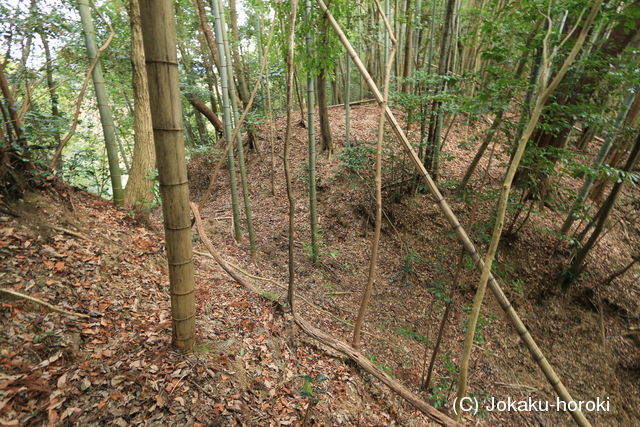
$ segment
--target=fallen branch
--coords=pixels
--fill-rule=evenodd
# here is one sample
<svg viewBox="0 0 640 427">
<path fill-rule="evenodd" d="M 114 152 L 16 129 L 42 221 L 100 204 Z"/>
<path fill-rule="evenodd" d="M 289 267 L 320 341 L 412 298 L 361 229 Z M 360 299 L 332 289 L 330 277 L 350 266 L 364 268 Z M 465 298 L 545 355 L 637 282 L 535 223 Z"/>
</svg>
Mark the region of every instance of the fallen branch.
<svg viewBox="0 0 640 427">
<path fill-rule="evenodd" d="M 448 426 L 458 426 L 456 422 L 427 403 L 409 389 L 380 370 L 368 359 L 364 355 L 347 344 L 316 328 L 294 313 L 294 321 L 306 334 L 348 357 L 366 371 L 378 379 L 433 421 Z M 260 291 L 254 286 L 236 273 L 227 262 L 223 260 L 213 246 L 205 232 L 197 205 L 191 201 L 191 207 L 194 217 L 196 228 L 203 243 L 215 261 L 237 282 L 253 293 L 260 295 Z"/>
<path fill-rule="evenodd" d="M 473 243 L 446 201 L 438 187 L 413 148 L 390 108 L 386 106 L 386 116 L 396 137 L 401 144 L 425 182 L 427 189 L 438 205 L 458 239 L 472 258 L 477 269 L 482 270 L 484 263 Z M 561 381 L 522 321 L 498 282 L 490 271 L 488 279 L 488 284 L 498 303 L 507 316 L 519 336 L 530 352 L 532 357 L 539 367 L 560 398 L 566 402 L 574 401 L 569 392 Z M 338 23 L 329 10 L 323 0 L 316 0 L 316 2 L 343 44 L 379 104 L 383 103 L 383 96 Z M 590 425 L 580 409 L 569 411 L 576 422 L 582 425 Z"/>
<path fill-rule="evenodd" d="M 238 271 L 248 277 L 257 280 L 268 282 L 283 290 L 287 290 L 287 286 L 280 283 L 272 279 L 254 275 L 246 271 L 240 267 L 230 262 L 225 261 L 228 266 Z M 313 308 L 328 315 L 336 321 L 352 328 L 354 325 L 350 322 L 327 310 L 313 303 L 304 297 L 298 296 L 301 300 Z M 214 259 L 211 254 L 197 251 L 193 251 L 194 254 Z M 377 335 L 367 331 L 362 331 L 362 333 L 369 335 L 373 337 L 377 337 Z M 337 292 L 333 295 L 350 294 L 353 292 Z M 258 290 L 259 295 L 263 295 L 263 291 Z M 200 235 L 200 231 L 198 228 L 198 232 Z"/>
<path fill-rule="evenodd" d="M 40 299 L 15 291 L 4 288 L 0 288 L 0 292 L 8 294 L 18 298 L 24 299 L 37 304 L 42 305 L 46 307 L 55 312 L 81 318 L 90 318 L 90 316 L 88 315 L 65 310 L 44 301 Z"/>
<path fill-rule="evenodd" d="M 80 233 L 57 226 L 53 225 L 49 225 L 50 228 L 61 232 L 81 239 L 89 241 L 90 239 L 86 236 Z"/>
</svg>

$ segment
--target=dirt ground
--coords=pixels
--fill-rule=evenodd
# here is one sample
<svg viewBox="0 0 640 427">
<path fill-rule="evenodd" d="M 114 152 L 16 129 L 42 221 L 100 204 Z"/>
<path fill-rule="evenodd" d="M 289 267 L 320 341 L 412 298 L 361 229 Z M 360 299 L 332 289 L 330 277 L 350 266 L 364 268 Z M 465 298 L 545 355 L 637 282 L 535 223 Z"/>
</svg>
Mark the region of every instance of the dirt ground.
<svg viewBox="0 0 640 427">
<path fill-rule="evenodd" d="M 208 235 L 224 258 L 263 280 L 252 279 L 263 291 L 263 297 L 248 293 L 219 269 L 196 237 L 197 352 L 185 358 L 171 349 L 168 285 L 159 212 L 153 216 L 151 229 L 135 222 L 127 212 L 89 194 L 58 185 L 15 202 L 0 201 L 0 282 L 6 287 L 90 317 L 80 318 L 49 311 L 40 305 L 0 294 L 0 425 L 84 424 L 227 425 L 301 425 L 306 415 L 316 425 L 429 425 L 428 420 L 374 379 L 295 328 L 287 315 L 271 301 L 284 293 L 281 287 L 287 280 L 287 202 L 281 157 L 285 118 L 279 118 L 274 127 L 275 172 L 271 168 L 269 127 L 261 125 L 259 152 L 248 155 L 249 184 L 258 246 L 257 260 L 251 261 L 246 237 L 240 244 L 233 240 L 226 170 L 221 174 L 217 194 L 201 209 Z M 638 188 L 627 187 L 608 230 L 590 256 L 587 271 L 568 295 L 559 291 L 556 274 L 569 263 L 570 249 L 549 231 L 558 228 L 564 218 L 552 210 L 534 211 L 519 232 L 501 243 L 496 270 L 507 295 L 575 400 L 610 399 L 610 411 L 585 414 L 594 425 L 635 425 L 640 423 L 640 321 L 638 267 L 602 287 L 609 275 L 629 262 L 640 244 L 639 224 L 628 215 L 638 198 Z M 466 319 L 478 278 L 467 257 L 462 259 L 460 281 L 454 282 L 461 251 L 432 199 L 424 194 L 402 195 L 404 175 L 390 172 L 406 160 L 390 136 L 385 144 L 384 215 L 378 275 L 362 338 L 363 352 L 382 369 L 449 414 Z M 313 266 L 309 257 L 308 184 L 306 166 L 306 128 L 295 125 L 291 151 L 296 199 L 296 277 L 299 295 L 302 315 L 320 328 L 348 342 L 366 278 L 373 227 L 370 155 L 353 149 L 344 152 L 343 110 L 336 106 L 330 112 L 336 151 L 332 157 L 318 156 L 318 205 L 321 252 L 319 265 Z M 482 401 L 530 398 L 555 403 L 556 396 L 493 298 L 487 293 L 471 364 L 469 392 Z M 469 202 L 455 196 L 449 183 L 460 179 L 488 125 L 485 120 L 469 124 L 460 118 L 450 131 L 446 143 L 441 186 L 454 211 L 483 253 L 496 200 L 486 195 L 499 186 L 505 159 L 499 144 L 488 178 L 483 180 L 485 159 L 473 179 Z M 481 412 L 463 418 L 468 425 L 571 425 L 568 414 L 552 410 L 548 412 Z M 365 104 L 352 109 L 352 142 L 361 147 L 374 141 L 378 108 Z M 190 162 L 191 199 L 198 200 L 207 185 L 213 158 L 200 156 Z M 453 301 L 429 389 L 419 387 L 432 351 L 447 298 Z M 346 168 L 345 163 L 362 160 L 362 169 Z M 565 178 L 561 184 L 574 189 L 580 182 Z M 319 400 L 312 409 L 305 388 Z"/>
<path fill-rule="evenodd" d="M 640 403 L 638 333 L 640 285 L 637 266 L 605 288 L 602 284 L 608 276 L 628 263 L 640 244 L 639 224 L 632 219 L 639 189 L 628 186 L 605 236 L 590 255 L 587 270 L 578 284 L 567 295 L 560 292 L 556 277 L 568 264 L 571 250 L 552 233 L 562 225 L 563 215 L 550 209 L 533 212 L 517 234 L 504 239 L 499 249 L 497 273 L 509 298 L 540 347 L 576 400 L 610 399 L 610 411 L 586 414 L 594 424 L 629 425 L 640 423 Z M 430 195 L 398 196 L 390 185 L 402 179 L 387 170 L 384 177 L 384 213 L 378 275 L 363 338 L 363 351 L 415 391 L 442 406 L 452 403 L 456 366 L 461 352 L 466 316 L 479 275 L 464 257 L 460 284 L 453 283 L 461 249 Z M 300 294 L 344 320 L 353 323 L 366 280 L 373 225 L 373 183 L 370 169 L 355 174 L 343 165 L 344 115 L 342 107 L 329 109 L 336 151 L 332 157 L 318 155 L 318 221 L 322 240 L 320 265 L 314 268 L 309 258 L 308 191 L 306 160 L 306 127 L 294 126 L 291 155 L 296 196 L 296 278 Z M 555 402 L 556 396 L 489 291 L 486 297 L 471 366 L 469 390 L 481 399 L 532 399 Z M 275 123 L 275 195 L 271 195 L 271 173 L 269 127 L 262 126 L 261 154 L 249 156 L 249 178 L 259 253 L 254 266 L 249 261 L 246 242 L 240 245 L 249 269 L 255 274 L 287 282 L 287 203 L 281 157 L 285 121 L 282 117 Z M 454 211 L 483 253 L 493 225 L 489 222 L 497 199 L 483 195 L 498 188 L 508 160 L 498 143 L 490 171 L 485 178 L 486 155 L 473 178 L 470 203 L 459 199 L 446 183 L 460 181 L 489 125 L 484 119 L 471 124 L 458 117 L 446 140 L 441 186 Z M 235 247 L 231 234 L 229 196 L 224 176 L 215 199 L 204 210 L 205 217 L 226 219 L 210 221 L 209 233 L 217 242 Z M 563 412 L 550 411 L 546 413 L 482 413 L 468 422 L 550 425 L 571 423 L 571 418 Z M 419 391 L 426 357 L 430 356 L 444 309 L 441 290 L 454 301 L 445 331 L 430 391 Z M 370 104 L 352 108 L 351 140 L 355 143 L 374 143 L 378 108 Z M 349 342 L 352 328 L 309 306 L 308 316 L 326 325 L 334 333 Z M 192 161 L 193 197 L 197 198 L 207 180 L 209 166 L 206 159 Z M 405 169 L 412 169 L 390 134 L 385 141 L 384 169 L 403 161 Z M 582 182 L 565 176 L 560 183 L 569 190 L 577 189 Z M 417 129 L 409 131 L 410 138 L 417 140 Z M 293 123 L 301 121 L 298 112 Z"/>
</svg>

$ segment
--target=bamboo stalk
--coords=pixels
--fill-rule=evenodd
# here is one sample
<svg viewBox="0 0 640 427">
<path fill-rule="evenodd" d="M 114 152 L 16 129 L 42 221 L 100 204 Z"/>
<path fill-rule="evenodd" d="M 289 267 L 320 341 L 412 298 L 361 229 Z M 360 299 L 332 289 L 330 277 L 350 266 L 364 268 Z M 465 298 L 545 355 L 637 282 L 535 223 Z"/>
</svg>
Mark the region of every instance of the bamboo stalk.
<svg viewBox="0 0 640 427">
<path fill-rule="evenodd" d="M 174 346 L 186 351 L 191 351 L 195 338 L 195 318 L 194 269 L 193 264 L 191 222 L 189 211 L 189 190 L 185 157 L 184 138 L 176 45 L 176 35 L 173 5 L 170 0 L 140 0 L 140 6 L 152 118 L 162 203 L 170 287 L 172 323 L 173 328 L 172 339 Z"/>
<path fill-rule="evenodd" d="M 106 147 L 114 204 L 120 206 L 124 204 L 124 196 L 121 178 L 121 173 L 118 156 L 118 150 L 116 139 L 115 126 L 113 120 L 113 115 L 107 92 L 101 64 L 98 55 L 98 50 L 95 39 L 95 31 L 88 3 L 88 0 L 78 0 L 78 6 L 85 36 L 85 41 L 88 58 L 91 62 L 96 61 L 92 73 L 94 88 Z"/>
<path fill-rule="evenodd" d="M 391 109 L 387 105 L 386 116 L 396 136 L 425 181 L 427 188 L 433 197 L 458 238 L 472 258 L 478 270 L 482 270 L 484 263 L 471 240 L 420 160 L 397 121 Z M 506 314 L 518 334 L 549 382 L 560 397 L 567 402 L 574 401 L 569 392 L 563 384 L 520 318 L 493 275 L 489 273 L 488 284 L 500 306 Z M 362 75 L 378 103 L 383 103 L 382 94 L 373 80 L 337 22 L 328 9 L 323 0 L 316 0 L 326 18 L 351 56 L 358 69 Z M 570 412 L 576 422 L 584 425 L 590 425 L 580 410 L 575 410 Z"/>
<path fill-rule="evenodd" d="M 213 0 L 212 3 L 215 20 L 215 30 L 220 66 L 219 70 L 221 81 L 223 105 L 223 120 L 225 127 L 225 137 L 228 142 L 232 144 L 234 140 L 232 134 L 232 115 L 230 95 L 234 89 L 229 87 L 228 72 L 229 68 L 227 64 L 228 59 L 225 51 L 223 27 L 221 17 L 222 12 L 219 7 L 217 0 Z M 238 198 L 236 177 L 235 164 L 233 150 L 227 150 L 227 164 L 229 175 L 229 183 L 231 192 L 234 236 L 235 241 L 240 241 L 241 237 L 239 203 Z"/>
<path fill-rule="evenodd" d="M 384 140 L 385 120 L 385 110 L 388 102 L 389 92 L 389 85 L 392 68 L 395 58 L 397 47 L 397 41 L 394 35 L 390 30 L 387 19 L 378 0 L 375 0 L 376 4 L 385 22 L 392 45 L 385 67 L 384 91 L 383 100 L 380 106 L 380 113 L 379 117 L 375 159 L 375 228 L 374 235 L 371 242 L 371 254 L 370 258 L 367 282 L 362 298 L 355 324 L 352 342 L 352 346 L 359 351 L 360 345 L 361 330 L 366 312 L 373 290 L 373 285 L 376 278 L 376 270 L 381 232 L 382 214 L 382 148 Z"/>
<path fill-rule="evenodd" d="M 299 316 L 296 311 L 293 311 L 294 321 L 306 334 L 348 357 L 359 365 L 363 369 L 375 377 L 432 420 L 442 425 L 449 426 L 458 426 L 459 424 L 423 400 L 417 395 L 374 365 L 369 359 L 346 343 L 318 329 Z M 253 293 L 261 295 L 260 290 L 251 283 L 236 273 L 215 249 L 205 232 L 199 212 L 195 203 L 191 203 L 191 208 L 193 212 L 196 227 L 204 245 L 215 260 L 234 280 Z"/>
</svg>

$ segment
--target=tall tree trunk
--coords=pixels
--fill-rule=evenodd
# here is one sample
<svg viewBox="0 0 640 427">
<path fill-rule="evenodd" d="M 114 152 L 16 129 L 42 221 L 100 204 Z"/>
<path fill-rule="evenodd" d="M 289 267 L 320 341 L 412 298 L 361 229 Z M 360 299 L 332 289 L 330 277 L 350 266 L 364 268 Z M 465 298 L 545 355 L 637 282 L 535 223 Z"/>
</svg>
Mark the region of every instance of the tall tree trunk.
<svg viewBox="0 0 640 427">
<path fill-rule="evenodd" d="M 289 274 L 287 298 L 292 314 L 296 316 L 295 295 L 295 267 L 294 263 L 295 217 L 295 196 L 293 189 L 289 160 L 292 119 L 293 90 L 295 74 L 294 56 L 295 40 L 295 23 L 297 11 L 297 0 L 291 0 L 291 10 L 289 18 L 289 22 L 287 50 L 287 58 L 286 101 L 286 126 L 284 142 L 284 169 L 288 202 L 289 206 L 288 217 L 288 270 Z"/>
<path fill-rule="evenodd" d="M 255 259 L 256 253 L 256 246 L 254 229 L 253 225 L 252 210 L 250 202 L 248 182 L 246 171 L 246 165 L 244 155 L 244 147 L 239 132 L 236 139 L 238 154 L 238 166 L 240 174 L 244 208 L 250 245 L 251 257 Z M 239 107 L 236 92 L 232 90 L 234 73 L 231 64 L 230 44 L 225 32 L 222 36 L 225 46 L 228 86 L 230 90 L 235 126 L 241 129 L 243 125 L 239 120 Z M 222 28 L 226 28 L 226 25 L 222 0 L 218 0 L 218 12 L 220 16 Z M 252 101 L 249 97 L 243 104 L 245 108 L 249 108 Z"/>
<path fill-rule="evenodd" d="M 229 14 L 231 27 L 232 43 L 229 42 L 233 59 L 233 62 L 229 56 L 228 61 L 233 64 L 234 73 L 238 83 L 237 87 L 243 107 L 246 108 L 248 104 L 250 95 L 245 74 L 245 69 L 239 49 L 240 39 L 240 35 L 238 31 L 236 1 L 234 0 L 229 0 Z M 250 150 L 253 150 L 257 148 L 255 135 L 248 125 L 246 128 L 248 139 L 247 145 Z"/>
<path fill-rule="evenodd" d="M 153 130 L 149 100 L 149 95 L 140 17 L 140 8 L 138 0 L 129 0 L 129 10 L 131 30 L 131 48 L 132 82 L 134 97 L 134 149 L 131 169 L 124 193 L 124 202 L 126 207 L 134 207 L 146 217 L 151 207 L 154 197 L 153 189 L 154 183 L 152 170 L 155 170 L 156 163 L 153 136 Z"/>
<path fill-rule="evenodd" d="M 562 275 L 561 282 L 563 289 L 566 291 L 579 277 L 584 268 L 586 257 L 593 248 L 601 234 L 620 193 L 625 183 L 625 180 L 621 180 L 615 183 L 609 195 L 603 204 L 601 210 L 598 215 L 598 219 L 596 224 L 594 230 L 585 244 L 580 249 L 576 255 L 569 269 Z M 640 156 L 640 133 L 636 138 L 634 146 L 622 170 L 626 172 L 631 171 Z"/>
<path fill-rule="evenodd" d="M 59 103 L 53 73 L 53 68 L 52 59 L 49 42 L 44 31 L 40 30 L 39 33 L 45 56 L 45 66 L 47 87 L 50 99 L 52 116 L 54 120 L 60 120 Z M 60 145 L 61 137 L 57 123 L 54 132 L 54 139 L 56 146 Z"/>
<path fill-rule="evenodd" d="M 307 110 L 308 124 L 307 128 L 308 132 L 308 157 L 309 179 L 309 207 L 311 238 L 311 254 L 312 261 L 315 265 L 319 260 L 318 242 L 317 207 L 316 184 L 316 169 L 317 157 L 315 139 L 315 133 L 314 112 L 315 108 L 314 101 L 314 79 L 309 71 L 306 77 Z M 305 4 L 304 17 L 308 24 L 308 28 L 305 34 L 305 47 L 307 56 L 311 57 L 313 48 L 312 43 L 312 37 L 310 33 L 311 23 L 311 0 L 305 0 Z"/>
<path fill-rule="evenodd" d="M 401 91 L 405 93 L 409 92 L 410 85 L 408 81 L 405 81 L 412 75 L 413 49 L 413 18 L 414 14 L 411 5 L 411 0 L 406 0 L 406 8 L 407 20 L 406 29 L 404 61 L 402 78 L 404 79 L 401 86 Z"/>
<path fill-rule="evenodd" d="M 223 106 L 223 118 L 225 129 L 225 140 L 229 142 L 232 135 L 233 122 L 230 97 L 229 95 L 232 90 L 229 86 L 227 59 L 225 51 L 223 27 L 221 17 L 221 12 L 218 6 L 217 0 L 213 0 L 212 3 L 215 20 L 215 31 L 219 58 L 220 66 L 219 71 L 221 79 Z M 240 214 L 237 190 L 236 173 L 235 169 L 234 150 L 230 149 L 227 153 L 227 166 L 229 174 L 229 183 L 231 192 L 234 235 L 236 241 L 241 240 L 240 219 Z"/>
<path fill-rule="evenodd" d="M 532 140 L 539 147 L 544 149 L 565 147 L 572 127 L 580 117 L 573 113 L 575 106 L 585 102 L 590 102 L 605 74 L 614 68 L 611 64 L 640 33 L 640 0 L 634 0 L 619 14 L 619 18 L 607 39 L 593 53 L 597 61 L 595 67 L 585 68 L 578 68 L 558 92 L 557 96 L 547 102 L 547 106 L 554 103 L 567 107 L 560 110 L 554 108 L 552 113 L 546 113 L 543 117 L 541 125 L 532 136 Z M 547 197 L 550 187 L 547 175 L 542 177 L 540 172 L 532 171 L 531 174 L 536 174 L 532 181 L 540 183 L 536 189 L 537 197 L 543 200 Z M 555 163 L 557 158 L 552 151 L 545 155 L 547 161 Z"/>
<path fill-rule="evenodd" d="M 6 106 L 8 111 L 8 117 L 4 119 L 8 128 L 7 133 L 9 137 L 14 133 L 18 141 L 21 145 L 25 145 L 24 127 L 22 120 L 19 115 L 17 105 L 6 76 L 4 72 L 4 65 L 0 69 L 0 90 L 6 102 Z M 13 131 L 11 131 L 11 127 Z"/>
<path fill-rule="evenodd" d="M 318 112 L 321 137 L 321 143 L 322 151 L 326 151 L 329 159 L 333 153 L 333 143 L 329 120 L 326 81 L 325 75 L 326 70 L 322 68 L 319 73 L 316 80 L 317 88 L 317 94 Z M 319 25 L 319 35 L 323 44 L 327 45 L 329 36 L 326 23 L 322 20 Z"/>
<path fill-rule="evenodd" d="M 119 206 L 124 204 L 124 197 L 121 178 L 121 173 L 118 156 L 118 150 L 111 106 L 108 97 L 101 65 L 99 58 L 92 72 L 92 77 L 103 131 L 110 173 L 111 183 L 114 203 Z M 97 49 L 95 39 L 95 32 L 90 10 L 88 4 L 88 0 L 78 0 L 78 4 L 80 15 L 85 37 L 85 41 L 89 62 L 92 64 L 97 54 Z"/>
<path fill-rule="evenodd" d="M 317 77 L 317 91 L 318 111 L 321 136 L 321 144 L 322 150 L 327 152 L 327 156 L 330 157 L 333 153 L 333 141 L 330 127 L 328 111 L 328 105 L 326 87 L 325 70 L 321 70 Z"/>
<path fill-rule="evenodd" d="M 360 350 L 361 329 L 363 324 L 369 302 L 373 291 L 373 287 L 376 277 L 377 263 L 381 231 L 382 217 L 382 151 L 384 139 L 384 133 L 386 121 L 386 113 L 389 94 L 389 85 L 391 73 L 397 47 L 397 41 L 393 34 L 389 34 L 392 46 L 385 68 L 384 91 L 382 102 L 380 104 L 379 120 L 378 121 L 375 162 L 375 225 L 374 234 L 371 243 L 371 252 L 366 286 L 364 291 L 356 320 L 354 324 L 354 331 L 352 345 L 356 350 Z M 385 16 L 384 18 L 388 33 L 390 33 L 391 28 Z"/>
<path fill-rule="evenodd" d="M 616 168 L 620 168 L 623 164 L 625 155 L 630 151 L 633 138 L 631 137 L 626 137 L 613 147 L 608 156 L 606 163 Z M 623 129 L 633 128 L 637 127 L 640 122 L 640 89 L 637 89 L 635 99 L 629 110 L 626 118 L 623 124 Z M 590 196 L 594 201 L 598 201 L 602 200 L 605 189 L 609 180 L 605 177 L 600 177 L 594 185 L 592 190 Z"/>
<path fill-rule="evenodd" d="M 592 167 L 594 169 L 601 167 L 614 143 L 631 107 L 632 102 L 636 97 L 636 93 L 632 91 L 627 96 L 623 104 L 623 108 L 619 112 L 614 125 L 610 132 L 607 136 L 598 153 Z M 575 213 L 582 205 L 590 190 L 594 180 L 593 176 L 587 175 L 582 187 L 564 223 L 561 228 L 560 233 L 565 234 L 571 227 L 576 217 Z M 637 93 L 640 89 L 636 89 Z"/>
<path fill-rule="evenodd" d="M 176 32 L 173 11 L 173 2 L 169 0 L 140 0 L 141 19 L 148 77 L 148 82 L 161 194 L 163 202 L 163 214 L 170 283 L 172 322 L 172 341 L 174 346 L 185 351 L 191 351 L 195 340 L 195 319 L 196 313 L 194 287 L 194 275 L 188 178 L 185 157 L 176 46 Z"/>
<path fill-rule="evenodd" d="M 228 0 L 229 6 L 229 12 L 231 31 L 231 35 L 232 37 L 230 43 L 231 51 L 233 58 L 233 67 L 235 76 L 238 81 L 238 89 L 242 102 L 245 107 L 249 99 L 249 91 L 245 76 L 245 72 L 243 62 L 239 50 L 240 36 L 237 23 L 238 15 L 236 5 L 236 0 Z"/>
<path fill-rule="evenodd" d="M 345 146 L 350 148 L 350 117 L 351 87 L 351 81 L 350 64 L 351 60 L 348 54 L 349 53 L 345 53 Z M 347 20 L 347 26 L 350 27 L 351 17 L 348 11 Z"/>
<path fill-rule="evenodd" d="M 206 125 L 203 119 L 203 114 L 196 108 L 194 111 L 194 116 L 196 123 L 196 128 L 198 133 L 199 145 L 208 145 L 209 140 Z"/>
<path fill-rule="evenodd" d="M 434 100 L 432 104 L 426 155 L 426 160 L 425 167 L 432 172 L 435 180 L 439 175 L 439 169 L 441 145 L 441 135 L 444 116 L 442 109 L 442 101 L 438 100 Z M 438 74 L 443 77 L 448 74 L 451 61 L 452 41 L 452 36 L 454 29 L 454 25 L 456 5 L 456 0 L 446 0 L 446 8 L 441 41 Z M 447 90 L 447 85 L 444 81 L 438 90 L 441 94 Z"/>
</svg>

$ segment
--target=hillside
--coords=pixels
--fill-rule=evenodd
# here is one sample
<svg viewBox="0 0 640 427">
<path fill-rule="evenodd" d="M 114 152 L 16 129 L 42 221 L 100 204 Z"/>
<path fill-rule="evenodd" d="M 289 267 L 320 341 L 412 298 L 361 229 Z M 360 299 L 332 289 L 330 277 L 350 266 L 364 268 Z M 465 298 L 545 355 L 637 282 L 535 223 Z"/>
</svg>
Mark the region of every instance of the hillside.
<svg viewBox="0 0 640 427">
<path fill-rule="evenodd" d="M 427 419 L 340 355 L 302 334 L 274 300 L 284 293 L 280 284 L 286 283 L 287 209 L 281 162 L 277 160 L 275 196 L 271 196 L 268 130 L 263 124 L 259 155 L 249 157 L 249 174 L 259 250 L 256 262 L 251 262 L 246 244 L 236 244 L 231 235 L 226 176 L 222 176 L 217 196 L 201 209 L 209 236 L 223 257 L 251 274 L 263 297 L 247 292 L 223 272 L 196 242 L 197 352 L 185 357 L 171 349 L 167 271 L 158 216 L 146 227 L 134 222 L 126 212 L 95 196 L 56 184 L 17 202 L 3 203 L 0 232 L 3 286 L 89 317 L 78 319 L 8 295 L 1 295 L 0 425 L 112 423 L 118 425 L 146 423 L 180 425 L 294 425 L 303 422 L 310 399 L 302 394 L 311 376 L 319 402 L 308 417 L 318 425 L 424 425 Z M 603 261 L 590 264 L 589 273 L 567 299 L 554 290 L 552 273 L 569 255 L 544 229 L 560 221 L 549 209 L 533 217 L 514 239 L 504 242 L 499 261 L 504 267 L 509 297 L 560 376 L 579 400 L 611 397 L 611 412 L 587 414 L 597 424 L 636 424 L 640 401 L 637 393 L 639 374 L 637 323 L 640 288 L 630 273 L 606 288 L 597 286 L 615 269 L 625 263 L 640 238 L 638 225 L 624 220 L 605 236 L 594 253 Z M 363 353 L 382 369 L 438 406 L 451 403 L 455 366 L 462 345 L 465 315 L 461 307 L 470 306 L 478 274 L 465 263 L 461 283 L 452 283 L 460 248 L 447 235 L 446 223 L 426 194 L 386 200 L 379 274 L 363 337 Z M 322 252 L 320 265 L 314 269 L 307 254 L 308 230 L 305 175 L 306 129 L 296 126 L 292 159 L 295 170 L 298 287 L 301 300 L 302 317 L 347 342 L 365 281 L 372 224 L 372 198 L 367 183 L 343 168 L 344 156 L 319 157 L 319 206 Z M 487 297 L 471 370 L 471 391 L 482 399 L 528 398 L 555 401 L 555 396 L 491 296 Z M 474 152 L 473 145 L 462 149 L 459 144 L 486 125 L 454 126 L 445 151 L 455 152 L 455 160 L 446 164 L 447 179 L 459 179 Z M 466 419 L 469 423 L 524 425 L 569 423 L 568 414 L 484 413 Z M 438 289 L 456 302 L 448 320 L 430 392 L 418 389 L 426 355 L 430 355 L 444 307 Z M 354 108 L 352 141 L 370 141 L 378 110 L 371 105 Z M 192 199 L 197 200 L 207 183 L 211 159 L 202 156 L 191 163 Z M 492 199 L 478 203 L 474 230 L 477 234 L 492 212 Z M 335 141 L 343 141 L 343 109 L 330 109 Z M 471 215 L 467 204 L 452 197 L 452 208 L 465 222 Z M 488 185 L 498 185 L 501 168 L 493 168 Z M 635 188 L 626 191 L 624 204 L 639 197 Z M 282 134 L 283 118 L 276 121 L 276 135 Z M 386 154 L 398 153 L 389 139 Z"/>
</svg>

